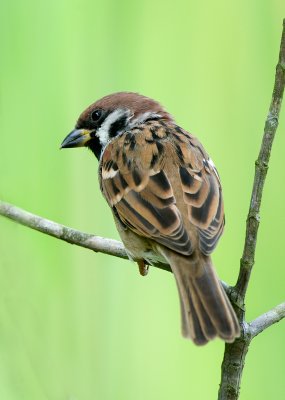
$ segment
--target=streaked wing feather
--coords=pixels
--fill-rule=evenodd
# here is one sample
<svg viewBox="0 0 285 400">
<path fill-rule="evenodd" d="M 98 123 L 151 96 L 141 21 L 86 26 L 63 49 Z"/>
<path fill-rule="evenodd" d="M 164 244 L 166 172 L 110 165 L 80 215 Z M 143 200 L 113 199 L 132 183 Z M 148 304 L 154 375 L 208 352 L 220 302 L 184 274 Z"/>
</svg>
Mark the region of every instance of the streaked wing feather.
<svg viewBox="0 0 285 400">
<path fill-rule="evenodd" d="M 190 164 L 186 162 L 180 166 L 179 172 L 184 196 L 184 200 L 188 207 L 188 216 L 191 223 L 197 227 L 199 235 L 199 245 L 203 254 L 210 255 L 216 246 L 224 228 L 224 209 L 220 182 L 218 174 L 212 162 L 208 162 L 208 156 L 198 141 L 193 147 L 200 156 L 200 161 L 203 160 L 203 166 L 199 168 L 195 164 Z"/>
<path fill-rule="evenodd" d="M 208 162 L 208 156 L 199 141 L 181 128 L 157 122 L 152 122 L 139 129 L 134 129 L 121 135 L 109 144 L 105 150 L 101 162 L 101 184 L 103 193 L 111 206 L 115 208 L 117 214 L 125 225 L 141 236 L 149 237 L 171 249 L 185 255 L 191 254 L 192 248 L 189 236 L 185 228 L 185 223 L 176 205 L 175 193 L 163 166 L 171 146 L 177 159 L 176 166 L 183 193 L 183 199 L 188 208 L 188 218 L 190 222 L 197 230 L 200 248 L 204 255 L 208 255 L 213 251 L 223 231 L 224 221 L 224 213 L 220 182 L 217 172 L 212 162 Z"/>
<path fill-rule="evenodd" d="M 163 129 L 157 129 L 156 134 L 159 140 L 154 141 L 150 135 L 148 127 L 144 132 L 139 131 L 134 138 L 129 131 L 107 146 L 101 161 L 101 182 L 102 190 L 109 204 L 116 209 L 117 214 L 123 223 L 136 233 L 143 236 L 151 238 L 169 248 L 185 255 L 192 254 L 192 249 L 190 239 L 185 229 L 180 212 L 177 207 L 171 184 L 166 174 L 160 167 L 160 161 L 164 156 L 164 147 L 160 141 L 163 137 Z M 132 145 L 131 150 L 128 145 L 131 136 L 131 144 L 136 140 L 141 141 L 137 146 Z M 116 159 L 115 167 L 117 167 L 114 172 L 110 161 Z"/>
</svg>

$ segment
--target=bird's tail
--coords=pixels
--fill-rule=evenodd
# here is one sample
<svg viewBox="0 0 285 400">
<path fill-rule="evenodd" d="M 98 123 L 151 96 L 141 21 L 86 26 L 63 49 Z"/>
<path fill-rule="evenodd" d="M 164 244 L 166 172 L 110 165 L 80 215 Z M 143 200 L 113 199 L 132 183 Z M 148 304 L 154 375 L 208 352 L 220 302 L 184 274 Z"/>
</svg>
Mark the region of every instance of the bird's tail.
<svg viewBox="0 0 285 400">
<path fill-rule="evenodd" d="M 169 262 L 176 279 L 180 299 L 182 323 L 182 332 L 183 336 L 193 340 L 195 344 L 200 345 L 206 344 L 210 340 L 217 336 L 227 342 L 233 342 L 240 334 L 240 330 L 237 318 L 233 309 L 212 265 L 211 258 L 204 255 L 184 257 L 167 250 L 163 251 L 164 255 Z"/>
</svg>

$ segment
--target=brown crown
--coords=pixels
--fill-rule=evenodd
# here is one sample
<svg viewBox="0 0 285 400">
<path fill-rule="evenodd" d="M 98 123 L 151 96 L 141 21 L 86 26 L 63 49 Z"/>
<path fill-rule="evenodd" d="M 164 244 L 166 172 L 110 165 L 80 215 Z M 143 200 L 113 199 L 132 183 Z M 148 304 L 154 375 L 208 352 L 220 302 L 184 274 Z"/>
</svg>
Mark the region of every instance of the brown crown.
<svg viewBox="0 0 285 400">
<path fill-rule="evenodd" d="M 110 110 L 114 110 L 118 108 L 125 108 L 131 110 L 135 118 L 144 113 L 149 112 L 153 112 L 159 114 L 164 120 L 174 121 L 171 115 L 165 111 L 163 107 L 156 101 L 152 99 L 137 93 L 129 92 L 120 92 L 112 94 L 108 95 L 102 98 L 91 105 L 80 115 L 79 119 L 82 120 L 88 119 L 91 112 L 97 109 Z"/>
</svg>

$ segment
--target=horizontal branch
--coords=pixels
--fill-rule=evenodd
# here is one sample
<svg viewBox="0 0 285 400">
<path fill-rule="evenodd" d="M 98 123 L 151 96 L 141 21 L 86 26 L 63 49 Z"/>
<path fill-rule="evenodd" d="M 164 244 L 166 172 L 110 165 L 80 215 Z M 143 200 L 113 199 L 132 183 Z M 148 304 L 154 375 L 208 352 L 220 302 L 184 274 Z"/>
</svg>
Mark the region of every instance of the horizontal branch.
<svg viewBox="0 0 285 400">
<path fill-rule="evenodd" d="M 105 238 L 91 234 L 82 232 L 31 213 L 13 205 L 0 200 L 0 215 L 4 216 L 23 225 L 69 243 L 89 249 L 95 252 L 98 252 L 117 257 L 125 259 L 129 258 L 123 244 L 119 241 L 113 239 Z M 154 266 L 161 269 L 171 271 L 169 264 L 157 263 Z"/>
<path fill-rule="evenodd" d="M 116 240 L 105 238 L 91 234 L 82 232 L 39 216 L 26 211 L 9 203 L 4 202 L 0 200 L 0 215 L 1 215 L 25 226 L 33 229 L 66 242 L 86 248 L 95 252 L 99 252 L 124 259 L 128 259 L 127 253 L 122 243 Z M 252 335 L 255 336 L 269 326 L 277 322 L 285 316 L 285 302 L 267 313 L 264 314 L 251 322 L 250 327 L 252 327 Z M 231 299 L 234 289 L 225 282 L 221 281 L 223 287 Z M 157 263 L 153 266 L 165 270 L 172 272 L 168 264 Z"/>
<path fill-rule="evenodd" d="M 258 317 L 250 323 L 248 325 L 251 337 L 252 338 L 256 336 L 269 327 L 274 324 L 278 322 L 282 319 L 285 318 L 285 302 L 278 305 L 269 311 Z"/>
<path fill-rule="evenodd" d="M 73 244 L 95 251 L 121 258 L 128 259 L 126 251 L 122 243 L 116 240 L 108 239 L 79 231 L 74 229 L 57 223 L 26 211 L 11 204 L 1 201 L 0 202 L 0 215 L 4 216 L 21 224 L 33 229 L 57 238 L 67 242 Z"/>
</svg>

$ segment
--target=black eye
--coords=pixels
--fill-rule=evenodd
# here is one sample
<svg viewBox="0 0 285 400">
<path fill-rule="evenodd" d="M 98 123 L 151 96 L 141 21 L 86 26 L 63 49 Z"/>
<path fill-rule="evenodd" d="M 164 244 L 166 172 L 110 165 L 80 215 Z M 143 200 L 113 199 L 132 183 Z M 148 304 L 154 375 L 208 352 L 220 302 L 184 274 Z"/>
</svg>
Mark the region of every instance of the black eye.
<svg viewBox="0 0 285 400">
<path fill-rule="evenodd" d="M 94 111 L 91 114 L 91 119 L 93 122 L 97 122 L 100 118 L 102 115 L 102 110 L 98 109 Z"/>
</svg>

